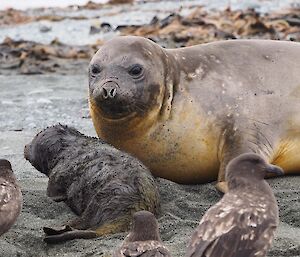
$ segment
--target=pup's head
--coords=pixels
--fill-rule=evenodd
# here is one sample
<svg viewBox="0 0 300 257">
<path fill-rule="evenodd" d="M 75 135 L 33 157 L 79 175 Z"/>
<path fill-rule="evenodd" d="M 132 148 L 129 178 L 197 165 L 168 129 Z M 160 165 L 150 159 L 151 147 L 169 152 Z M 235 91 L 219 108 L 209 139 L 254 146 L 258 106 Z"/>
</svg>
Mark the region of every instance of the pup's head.
<svg viewBox="0 0 300 257">
<path fill-rule="evenodd" d="M 30 143 L 25 146 L 24 151 L 24 155 L 25 159 L 29 161 L 36 169 L 48 176 L 50 170 L 54 167 L 58 160 L 59 154 L 67 147 L 73 142 L 74 143 L 78 138 L 84 136 L 74 128 L 59 124 L 51 127 L 49 127 L 37 134 Z"/>
</svg>

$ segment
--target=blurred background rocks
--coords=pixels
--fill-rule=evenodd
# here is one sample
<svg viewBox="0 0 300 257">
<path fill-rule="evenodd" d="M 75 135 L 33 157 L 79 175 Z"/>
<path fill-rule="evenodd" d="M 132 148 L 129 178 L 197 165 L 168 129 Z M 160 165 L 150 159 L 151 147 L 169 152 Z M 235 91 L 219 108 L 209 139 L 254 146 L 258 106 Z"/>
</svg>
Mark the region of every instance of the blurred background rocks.
<svg viewBox="0 0 300 257">
<path fill-rule="evenodd" d="M 43 7 L 19 10 L 10 8 L 0 11 L 0 74 L 40 74 L 57 72 L 64 74 L 77 72 L 87 65 L 90 58 L 105 41 L 116 35 L 133 35 L 146 37 L 167 48 L 181 47 L 221 40 L 253 38 L 281 40 L 300 41 L 300 1 L 255 1 L 203 1 L 188 0 L 178 1 L 154 1 L 112 0 L 105 3 L 101 1 L 94 2 L 90 1 L 82 5 L 74 5 L 63 7 Z"/>
</svg>

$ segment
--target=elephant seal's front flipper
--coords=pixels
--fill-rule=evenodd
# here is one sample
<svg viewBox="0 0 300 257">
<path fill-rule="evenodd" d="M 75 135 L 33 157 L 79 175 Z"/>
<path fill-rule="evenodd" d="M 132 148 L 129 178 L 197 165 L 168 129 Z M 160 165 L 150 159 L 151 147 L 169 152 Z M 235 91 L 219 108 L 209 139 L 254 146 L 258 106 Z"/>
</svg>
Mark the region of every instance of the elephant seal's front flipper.
<svg viewBox="0 0 300 257">
<path fill-rule="evenodd" d="M 224 121 L 223 133 L 221 134 L 218 155 L 220 162 L 220 166 L 218 176 L 217 184 L 216 186 L 218 190 L 224 193 L 228 191 L 227 183 L 225 180 L 225 172 L 227 165 L 231 160 L 244 153 L 254 153 L 258 154 L 268 160 L 272 160 L 272 155 L 275 151 L 272 144 L 270 142 L 272 141 L 272 137 L 267 135 L 266 130 L 270 129 L 268 124 L 258 120 L 248 120 L 244 118 L 234 118 L 232 117 L 225 122 Z"/>
</svg>

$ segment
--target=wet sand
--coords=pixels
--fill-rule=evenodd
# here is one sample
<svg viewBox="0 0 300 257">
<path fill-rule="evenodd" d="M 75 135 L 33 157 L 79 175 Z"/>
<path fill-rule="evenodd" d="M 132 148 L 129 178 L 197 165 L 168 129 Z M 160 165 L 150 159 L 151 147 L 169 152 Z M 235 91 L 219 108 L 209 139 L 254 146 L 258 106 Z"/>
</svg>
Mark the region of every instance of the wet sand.
<svg viewBox="0 0 300 257">
<path fill-rule="evenodd" d="M 42 241 L 43 235 L 42 226 L 61 225 L 66 220 L 75 215 L 62 203 L 55 203 L 46 196 L 47 178 L 33 168 L 23 157 L 23 146 L 29 142 L 36 133 L 45 127 L 59 122 L 74 126 L 82 132 L 89 135 L 95 135 L 91 120 L 88 115 L 87 96 L 87 80 L 85 72 L 81 74 L 66 76 L 62 75 L 12 76 L 0 76 L 0 150 L 1 156 L 11 161 L 17 177 L 21 185 L 24 198 L 24 207 L 18 220 L 11 230 L 0 238 L 0 256 L 13 257 L 17 256 L 26 257 L 62 256 L 66 257 L 89 256 L 109 256 L 114 248 L 122 242 L 127 233 L 123 233 L 91 240 L 76 240 L 57 245 L 47 245 Z M 186 245 L 193 230 L 197 225 L 200 218 L 209 207 L 220 199 L 221 195 L 216 190 L 213 183 L 201 185 L 179 185 L 162 179 L 158 180 L 162 201 L 162 208 L 159 220 L 162 238 L 171 251 L 174 257 L 184 256 Z M 284 257 L 288 256 L 293 257 L 300 256 L 300 176 L 268 179 L 275 193 L 280 207 L 280 218 L 281 222 L 272 249 L 267 256 Z"/>
</svg>

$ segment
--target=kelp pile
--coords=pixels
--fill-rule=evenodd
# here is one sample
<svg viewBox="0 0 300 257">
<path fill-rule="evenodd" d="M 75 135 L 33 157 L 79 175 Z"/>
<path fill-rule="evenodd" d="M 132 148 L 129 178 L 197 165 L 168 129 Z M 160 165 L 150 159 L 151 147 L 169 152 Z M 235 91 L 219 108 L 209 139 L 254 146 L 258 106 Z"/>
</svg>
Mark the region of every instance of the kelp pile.
<svg viewBox="0 0 300 257">
<path fill-rule="evenodd" d="M 261 14 L 252 9 L 232 11 L 230 8 L 220 11 L 209 12 L 202 7 L 194 7 L 193 11 L 188 16 L 182 16 L 177 13 L 173 13 L 162 19 L 155 16 L 149 24 L 143 25 L 121 25 L 114 27 L 108 23 L 104 23 L 100 24 L 100 30 L 109 27 L 109 31 L 117 34 L 126 35 L 133 35 L 146 37 L 156 42 L 164 47 L 181 47 L 220 40 L 254 38 L 280 40 L 300 41 L 300 9 L 295 8 L 280 12 L 267 14 Z M 58 39 L 47 45 L 28 41 L 17 41 L 7 38 L 0 46 L 0 74 L 13 70 L 18 73 L 27 74 L 37 74 L 53 72 L 67 73 L 74 69 L 76 73 L 81 62 L 86 66 L 89 60 L 102 43 L 101 40 L 92 45 L 78 46 L 71 46 L 60 43 Z M 27 16 L 24 12 L 8 9 L 0 19 L 0 25 L 6 24 L 7 25 L 18 24 L 32 21 L 32 17 Z M 102 8 L 98 5 L 93 7 L 94 2 L 90 2 L 83 8 Z M 44 16 L 34 18 L 36 20 L 48 19 Z M 47 18 L 52 22 L 56 19 Z M 94 28 L 89 28 L 92 30 L 98 33 Z"/>
<path fill-rule="evenodd" d="M 160 20 L 155 16 L 150 24 L 145 26 L 129 26 L 118 28 L 124 35 L 134 35 L 148 37 L 158 42 L 164 42 L 168 46 L 187 46 L 220 40 L 233 39 L 258 38 L 265 39 L 300 41 L 300 9 L 292 9 L 282 13 L 277 13 L 261 15 L 252 9 L 233 11 L 229 8 L 223 11 L 215 12 L 207 12 L 203 7 L 199 7 L 189 15 L 184 17 L 174 13 L 165 18 Z"/>
<path fill-rule="evenodd" d="M 14 41 L 9 38 L 7 38 L 0 46 L 0 72 L 4 73 L 8 70 L 16 69 L 18 73 L 25 74 L 40 74 L 54 72 L 65 73 L 73 69 L 75 73 L 80 67 L 75 68 L 82 62 L 86 64 L 89 59 L 96 51 L 97 45 L 81 46 L 74 46 L 66 45 L 56 40 L 53 41 L 48 45 L 38 43 L 29 41 Z"/>
</svg>

